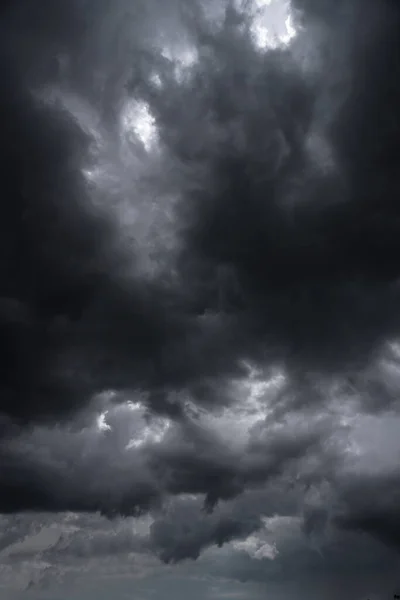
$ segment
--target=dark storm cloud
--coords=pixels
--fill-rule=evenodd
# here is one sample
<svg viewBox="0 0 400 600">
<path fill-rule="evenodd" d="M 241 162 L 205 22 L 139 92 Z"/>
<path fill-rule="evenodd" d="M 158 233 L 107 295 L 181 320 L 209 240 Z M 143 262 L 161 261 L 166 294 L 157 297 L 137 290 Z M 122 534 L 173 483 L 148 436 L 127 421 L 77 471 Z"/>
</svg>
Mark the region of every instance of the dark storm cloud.
<svg viewBox="0 0 400 600">
<path fill-rule="evenodd" d="M 123 386 L 130 384 L 123 372 L 132 369 L 131 363 L 150 362 L 146 347 L 153 358 L 164 336 L 164 325 L 160 307 L 145 289 L 136 289 L 135 281 L 123 282 L 118 274 L 125 261 L 123 248 L 116 249 L 116 229 L 93 205 L 81 170 L 88 158 L 93 136 L 74 115 L 69 114 L 62 101 L 46 102 L 40 98 L 47 85 L 64 85 L 67 91 L 80 85 L 74 67 L 83 44 L 96 35 L 89 27 L 91 13 L 85 14 L 79 3 L 74 3 L 66 10 L 58 3 L 52 3 L 47 12 L 23 2 L 17 4 L 3 22 L 2 78 L 8 84 L 2 96 L 1 116 L 2 122 L 1 158 L 3 167 L 2 270 L 2 409 L 9 417 L 30 420 L 50 416 L 55 419 L 79 408 L 97 390 L 112 385 L 114 360 L 118 362 L 118 353 L 124 362 L 117 374 Z M 70 67 L 66 75 L 56 66 L 66 52 Z M 86 88 L 77 90 L 84 103 L 91 90 L 90 81 Z M 90 57 L 83 52 L 82 70 Z M 102 378 L 105 367 L 102 363 L 109 363 L 109 373 Z M 104 357 L 98 346 L 108 348 Z M 93 14 L 98 25 L 100 11 Z"/>
<path fill-rule="evenodd" d="M 274 558 L 255 558 L 243 551 L 233 553 L 223 565 L 213 565 L 211 559 L 206 567 L 209 573 L 216 573 L 243 582 L 256 581 L 277 598 L 310 598 L 317 599 L 322 597 L 334 600 L 338 598 L 382 598 L 391 597 L 398 588 L 398 555 L 382 545 L 364 535 L 358 535 L 335 533 L 318 548 L 312 546 L 303 538 L 297 522 L 289 522 L 288 526 L 281 525 L 273 538 L 276 553 Z"/>
<path fill-rule="evenodd" d="M 198 495 L 199 503 L 208 513 L 220 500 L 231 500 L 247 490 L 281 483 L 281 494 L 290 493 L 290 479 L 307 471 L 307 462 L 318 460 L 327 466 L 333 451 L 329 442 L 329 429 L 326 423 L 291 424 L 267 431 L 261 422 L 243 448 L 224 446 L 220 437 L 194 422 L 171 426 L 160 441 L 144 441 L 138 446 L 128 444 L 135 436 L 138 416 L 117 408 L 115 413 L 108 421 L 113 427 L 100 433 L 96 427 L 80 431 L 58 428 L 52 430 L 37 428 L 31 433 L 22 432 L 19 436 L 3 440 L 1 447 L 2 467 L 0 474 L 1 489 L 0 510 L 5 513 L 28 510 L 101 512 L 109 516 L 140 514 L 149 510 L 157 510 L 168 497 L 186 494 Z"/>
<path fill-rule="evenodd" d="M 165 390 L 187 387 L 198 401 L 218 402 L 220 383 L 239 371 L 244 357 L 259 362 L 285 360 L 290 369 L 332 372 L 361 364 L 397 324 L 395 181 L 387 156 L 396 137 L 381 121 L 390 111 L 379 57 L 388 69 L 385 52 L 377 44 L 388 31 L 382 24 L 369 45 L 357 30 L 358 4 L 349 12 L 354 41 L 348 42 L 348 57 L 356 62 L 352 70 L 354 91 L 324 130 L 314 115 L 325 83 L 322 74 L 303 70 L 290 50 L 279 49 L 260 54 L 250 42 L 245 19 L 231 10 L 217 32 L 194 2 L 181 15 L 180 30 L 185 26 L 200 56 L 187 75 L 177 81 L 169 61 L 157 55 L 158 36 L 152 49 L 145 34 L 128 47 L 122 19 L 133 12 L 132 22 L 140 18 L 149 32 L 161 30 L 171 38 L 173 15 L 179 15 L 179 3 L 170 14 L 155 18 L 157 5 L 146 10 L 138 3 L 117 5 L 108 31 L 106 24 L 108 7 L 72 4 L 68 10 L 53 3 L 43 22 L 41 10 L 20 2 L 4 20 L 7 69 L 11 60 L 11 83 L 2 103 L 4 186 L 8 191 L 5 213 L 3 298 L 20 306 L 26 317 L 21 321 L 4 310 L 3 411 L 10 416 L 29 419 L 66 414 L 80 407 L 97 391 L 146 386 L 165 402 Z M 45 105 L 32 93 L 51 84 L 65 86 L 90 106 L 93 93 L 100 104 L 114 98 L 114 110 L 120 109 L 127 87 L 131 95 L 147 100 L 158 123 L 167 180 L 181 198 L 175 211 L 178 256 L 158 280 L 144 282 L 135 268 L 139 256 L 118 242 L 118 227 L 106 214 L 96 214 L 81 168 L 87 164 L 93 134 L 57 102 Z M 332 146 L 333 166 L 326 172 L 315 160 L 322 142 Z M 368 48 L 377 67 L 364 72 L 358 62 L 361 43 Z M 105 128 L 117 132 L 101 106 L 91 106 Z M 93 77 L 81 82 L 78 71 L 86 73 L 92 66 L 104 84 L 99 91 Z M 132 183 L 131 206 L 139 206 L 144 184 Z M 332 39 L 341 22 L 322 20 Z M 103 56 L 99 48 L 101 39 L 115 54 Z M 47 67 L 44 55 L 54 58 L 57 68 Z M 18 44 L 19 37 L 29 33 L 26 43 Z M 394 28 L 396 13 L 391 18 L 389 35 Z M 154 71 L 158 71 L 159 85 L 154 84 Z M 117 200 L 110 191 L 109 204 Z M 359 93 L 366 95 L 360 107 Z"/>
<path fill-rule="evenodd" d="M 203 518 L 197 502 L 175 502 L 170 512 L 163 518 L 158 519 L 151 527 L 149 543 L 151 548 L 156 551 L 164 562 L 175 562 L 187 558 L 196 559 L 202 550 L 214 544 L 221 546 L 231 540 L 237 538 L 244 538 L 261 527 L 260 517 L 254 515 L 252 519 L 246 520 L 243 515 L 227 514 L 214 514 Z"/>
<path fill-rule="evenodd" d="M 1 368 L 0 381 L 0 509 L 7 512 L 27 510 L 76 510 L 128 515 L 159 508 L 170 495 L 199 494 L 208 509 L 253 490 L 281 482 L 282 499 L 292 486 L 297 499 L 293 511 L 304 511 L 306 533 L 323 530 L 327 522 L 346 529 L 361 529 L 387 542 L 399 544 L 394 474 L 348 481 L 342 472 L 347 459 L 346 423 L 338 417 L 356 410 L 377 414 L 396 409 L 398 390 L 396 340 L 399 330 L 398 132 L 398 56 L 400 13 L 394 2 L 293 2 L 294 20 L 301 28 L 290 46 L 260 51 L 251 40 L 250 15 L 229 7 L 217 15 L 215 5 L 198 2 L 75 2 L 16 3 L 2 9 L 0 72 L 5 85 L 0 99 L 2 186 L 0 289 Z M 202 523 L 187 509 L 192 528 L 178 532 L 171 515 L 154 523 L 150 538 L 159 555 L 167 562 L 195 556 L 206 546 L 246 535 L 258 527 L 262 508 L 249 519 L 206 514 Z M 236 383 L 248 375 L 248 364 L 267 374 L 275 367 L 284 370 L 286 382 L 274 399 L 265 393 L 264 413 L 244 444 L 231 446 L 198 416 L 241 406 Z M 107 391 L 117 405 L 139 391 L 149 419 L 170 418 L 170 428 L 158 442 L 127 447 L 135 433 L 134 416 L 109 409 L 109 430 L 99 433 L 91 424 Z M 158 148 L 146 154 L 144 145 L 121 132 L 121 115 L 131 99 L 146 103 L 157 124 Z M 330 493 L 325 506 L 308 506 L 308 494 L 327 483 Z M 194 49 L 193 64 L 178 68 L 162 47 L 182 57 L 188 46 Z M 377 491 L 373 510 L 359 502 L 369 489 Z"/>
<path fill-rule="evenodd" d="M 359 476 L 354 478 L 351 482 L 347 481 L 341 494 L 337 514 L 333 515 L 334 524 L 345 530 L 365 532 L 373 536 L 388 545 L 398 549 L 400 544 L 400 522 L 398 510 L 398 501 L 400 476 L 398 472 Z"/>
</svg>

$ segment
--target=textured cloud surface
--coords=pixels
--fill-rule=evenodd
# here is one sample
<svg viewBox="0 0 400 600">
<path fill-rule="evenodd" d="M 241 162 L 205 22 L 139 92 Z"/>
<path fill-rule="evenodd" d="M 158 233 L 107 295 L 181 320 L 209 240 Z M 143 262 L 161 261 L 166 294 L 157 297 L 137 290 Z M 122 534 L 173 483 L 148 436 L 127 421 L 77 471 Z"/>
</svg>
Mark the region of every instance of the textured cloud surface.
<svg viewBox="0 0 400 600">
<path fill-rule="evenodd" d="M 366 538 L 377 563 L 388 553 L 390 565 L 400 548 L 399 469 L 400 312 L 399 85 L 400 10 L 395 2 L 378 0 L 236 2 L 199 0 L 41 1 L 20 0 L 1 5 L 0 30 L 2 207 L 0 226 L 0 512 L 4 514 L 3 561 L 12 561 L 22 553 L 45 554 L 104 553 L 150 553 L 171 564 L 226 545 L 249 562 L 247 580 L 260 561 L 291 571 L 282 553 L 303 543 L 331 566 L 328 579 L 340 568 L 338 555 L 323 548 L 358 548 Z M 40 533 L 24 546 L 25 530 L 10 525 L 26 512 L 100 514 L 106 517 L 150 519 L 146 533 L 118 533 L 114 542 L 101 533 L 85 546 L 78 534 Z M 298 527 L 282 551 L 263 533 L 274 518 Z"/>
</svg>

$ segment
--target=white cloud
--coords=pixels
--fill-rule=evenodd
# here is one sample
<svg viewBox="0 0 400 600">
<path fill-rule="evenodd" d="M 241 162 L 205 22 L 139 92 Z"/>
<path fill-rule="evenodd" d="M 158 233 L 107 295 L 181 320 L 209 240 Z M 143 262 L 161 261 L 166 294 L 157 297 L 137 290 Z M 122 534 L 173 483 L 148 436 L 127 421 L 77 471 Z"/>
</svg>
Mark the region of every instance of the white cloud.
<svg viewBox="0 0 400 600">
<path fill-rule="evenodd" d="M 242 551 L 246 552 L 250 557 L 259 560 L 266 558 L 272 560 L 276 557 L 277 553 L 277 549 L 274 545 L 264 541 L 257 535 L 252 535 L 242 541 L 233 542 L 232 545 L 235 550 Z"/>
<path fill-rule="evenodd" d="M 288 45 L 296 35 L 296 31 L 290 11 L 290 2 L 287 0 L 254 0 L 257 15 L 254 19 L 252 28 L 252 32 L 256 45 L 262 49 L 273 48 Z"/>
<path fill-rule="evenodd" d="M 121 133 L 123 139 L 134 144 L 137 139 L 142 144 L 147 152 L 154 149 L 157 143 L 157 128 L 155 119 L 150 110 L 148 104 L 142 101 L 134 100 L 130 100 L 124 106 L 121 113 Z"/>
</svg>

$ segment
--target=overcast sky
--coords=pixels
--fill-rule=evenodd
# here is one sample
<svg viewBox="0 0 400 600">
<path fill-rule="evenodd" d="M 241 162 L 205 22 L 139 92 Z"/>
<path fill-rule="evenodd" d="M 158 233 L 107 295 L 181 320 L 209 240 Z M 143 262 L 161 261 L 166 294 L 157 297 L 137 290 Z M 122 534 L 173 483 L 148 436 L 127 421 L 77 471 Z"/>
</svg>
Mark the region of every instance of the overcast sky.
<svg viewBox="0 0 400 600">
<path fill-rule="evenodd" d="M 0 7 L 0 149 L 2 194 L 0 232 L 0 597 L 5 600 L 166 600 L 321 600 L 385 600 L 400 592 L 400 286 L 400 61 L 400 6 L 393 0 L 46 0 L 13 0 Z"/>
</svg>

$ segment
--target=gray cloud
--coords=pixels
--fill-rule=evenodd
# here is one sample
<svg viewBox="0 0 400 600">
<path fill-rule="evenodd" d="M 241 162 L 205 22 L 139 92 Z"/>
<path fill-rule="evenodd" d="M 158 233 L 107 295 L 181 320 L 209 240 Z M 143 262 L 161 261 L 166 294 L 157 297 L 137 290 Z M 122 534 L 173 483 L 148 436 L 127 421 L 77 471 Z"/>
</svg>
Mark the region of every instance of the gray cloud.
<svg viewBox="0 0 400 600">
<path fill-rule="evenodd" d="M 398 257 L 398 45 L 399 11 L 394 2 L 348 0 L 335 3 L 293 0 L 290 8 L 297 35 L 288 43 L 262 49 L 256 43 L 252 7 L 236 8 L 232 3 L 182 2 L 43 2 L 38 7 L 22 0 L 2 7 L 0 22 L 0 73 L 6 84 L 1 102 L 2 207 L 0 281 L 0 510 L 8 516 L 1 552 L 20 552 L 23 537 L 35 534 L 18 515 L 24 511 L 98 513 L 114 518 L 109 531 L 63 537 L 48 549 L 58 556 L 115 555 L 150 551 L 166 562 L 176 562 L 255 535 L 272 516 L 299 518 L 304 573 L 329 544 L 352 548 L 367 534 L 376 560 L 399 549 L 397 420 L 399 380 Z M 144 538 L 115 524 L 120 518 L 150 514 L 153 522 Z M 290 570 L 290 550 L 287 558 L 269 560 L 270 569 Z M 345 568 L 336 549 L 330 559 L 331 573 Z M 258 568 L 246 557 L 249 571 Z"/>
</svg>

